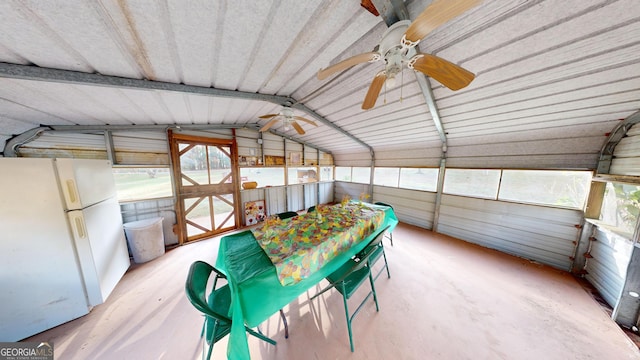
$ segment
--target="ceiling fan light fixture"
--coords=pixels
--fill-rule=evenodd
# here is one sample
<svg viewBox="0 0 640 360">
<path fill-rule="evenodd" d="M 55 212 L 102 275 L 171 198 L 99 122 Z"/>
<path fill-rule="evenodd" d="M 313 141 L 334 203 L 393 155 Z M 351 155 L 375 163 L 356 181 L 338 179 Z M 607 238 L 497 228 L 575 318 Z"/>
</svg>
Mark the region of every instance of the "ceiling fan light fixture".
<svg viewBox="0 0 640 360">
<path fill-rule="evenodd" d="M 390 74 L 386 81 L 386 86 L 391 88 L 395 86 L 396 85 L 396 81 L 395 74 Z"/>
</svg>

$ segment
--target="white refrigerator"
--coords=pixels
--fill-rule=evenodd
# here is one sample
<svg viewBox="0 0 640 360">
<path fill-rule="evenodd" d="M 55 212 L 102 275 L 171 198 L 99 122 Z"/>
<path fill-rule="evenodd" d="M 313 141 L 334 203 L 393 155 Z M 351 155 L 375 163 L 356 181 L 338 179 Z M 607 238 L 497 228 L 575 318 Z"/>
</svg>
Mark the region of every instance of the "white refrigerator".
<svg viewBox="0 0 640 360">
<path fill-rule="evenodd" d="M 104 160 L 18 158 L 0 158 L 0 342 L 18 341 L 86 314 L 95 306 L 104 302 L 127 270 L 130 264 L 119 205 L 117 201 L 111 163 Z"/>
</svg>

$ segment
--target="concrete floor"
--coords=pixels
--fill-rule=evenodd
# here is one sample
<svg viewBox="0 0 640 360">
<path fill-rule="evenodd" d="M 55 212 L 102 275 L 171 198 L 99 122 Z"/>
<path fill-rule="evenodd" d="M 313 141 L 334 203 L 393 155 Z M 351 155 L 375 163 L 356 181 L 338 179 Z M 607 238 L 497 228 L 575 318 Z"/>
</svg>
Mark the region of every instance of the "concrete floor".
<svg viewBox="0 0 640 360">
<path fill-rule="evenodd" d="M 264 333 L 279 342 L 275 347 L 251 337 L 249 341 L 252 357 L 256 359 L 596 359 L 640 359 L 638 348 L 610 318 L 606 311 L 570 274 L 412 226 L 400 224 L 394 232 L 394 248 L 385 243 L 392 278 L 381 277 L 375 282 L 381 308 L 377 314 L 371 301 L 354 321 L 355 354 L 350 352 L 342 299 L 336 291 L 328 292 L 311 302 L 307 300 L 324 285 L 324 282 L 285 307 L 290 329 L 290 338 L 286 340 L 279 316 L 274 315 L 260 327 Z M 196 359 L 201 356 L 202 342 L 199 337 L 203 319 L 184 296 L 184 281 L 190 264 L 197 259 L 215 263 L 218 239 L 210 239 L 174 249 L 157 259 L 131 268 L 105 304 L 98 306 L 88 315 L 32 337 L 27 341 L 53 341 L 56 359 Z M 214 346 L 213 359 L 226 359 L 226 338 Z"/>
</svg>

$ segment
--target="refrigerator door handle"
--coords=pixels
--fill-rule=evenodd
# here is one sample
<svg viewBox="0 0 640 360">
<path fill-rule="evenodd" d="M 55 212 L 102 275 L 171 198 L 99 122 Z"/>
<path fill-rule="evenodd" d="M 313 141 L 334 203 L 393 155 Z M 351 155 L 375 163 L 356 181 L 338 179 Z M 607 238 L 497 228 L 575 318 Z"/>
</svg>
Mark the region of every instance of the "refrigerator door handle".
<svg viewBox="0 0 640 360">
<path fill-rule="evenodd" d="M 78 200 L 78 198 L 76 188 L 74 180 L 70 179 L 69 178 L 66 182 L 70 202 L 75 204 Z"/>
<path fill-rule="evenodd" d="M 76 217 L 75 219 L 75 223 L 76 231 L 79 237 L 83 239 L 86 238 L 86 231 L 81 217 Z"/>
</svg>

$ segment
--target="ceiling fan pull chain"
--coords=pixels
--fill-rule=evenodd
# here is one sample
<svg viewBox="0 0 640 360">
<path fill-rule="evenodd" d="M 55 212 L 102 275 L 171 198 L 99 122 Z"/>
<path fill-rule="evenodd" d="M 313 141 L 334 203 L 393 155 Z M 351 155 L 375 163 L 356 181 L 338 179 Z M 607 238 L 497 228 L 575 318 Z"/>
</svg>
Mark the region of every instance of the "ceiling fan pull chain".
<svg viewBox="0 0 640 360">
<path fill-rule="evenodd" d="M 388 103 L 387 102 L 386 98 L 387 92 L 387 81 L 385 81 L 384 86 L 385 86 L 384 99 L 384 104 Z"/>
<path fill-rule="evenodd" d="M 404 71 L 401 71 L 401 79 L 400 96 L 400 103 L 402 103 L 403 99 L 403 85 L 404 75 Z"/>
</svg>

